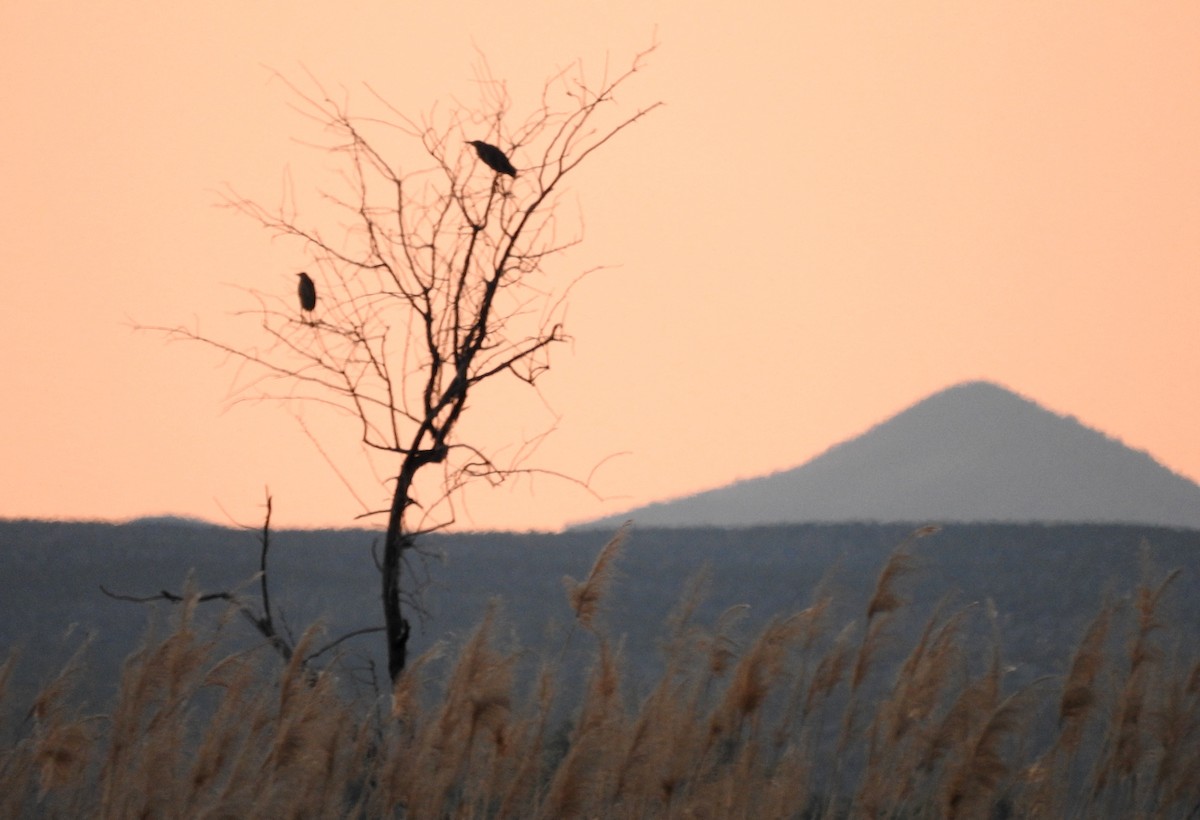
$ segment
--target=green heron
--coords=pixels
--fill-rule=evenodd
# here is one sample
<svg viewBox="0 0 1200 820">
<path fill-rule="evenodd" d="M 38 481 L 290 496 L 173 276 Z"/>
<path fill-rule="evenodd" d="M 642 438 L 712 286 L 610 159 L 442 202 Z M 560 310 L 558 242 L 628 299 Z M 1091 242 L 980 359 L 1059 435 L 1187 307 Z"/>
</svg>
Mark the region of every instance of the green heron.
<svg viewBox="0 0 1200 820">
<path fill-rule="evenodd" d="M 515 178 L 517 171 L 503 151 L 495 146 L 479 140 L 466 141 L 475 147 L 478 157 L 493 170 L 500 174 L 506 174 Z"/>
<path fill-rule="evenodd" d="M 304 272 L 297 274 L 300 280 L 298 290 L 299 297 L 302 310 L 310 313 L 315 309 L 317 298 L 315 285 L 312 279 Z"/>
</svg>

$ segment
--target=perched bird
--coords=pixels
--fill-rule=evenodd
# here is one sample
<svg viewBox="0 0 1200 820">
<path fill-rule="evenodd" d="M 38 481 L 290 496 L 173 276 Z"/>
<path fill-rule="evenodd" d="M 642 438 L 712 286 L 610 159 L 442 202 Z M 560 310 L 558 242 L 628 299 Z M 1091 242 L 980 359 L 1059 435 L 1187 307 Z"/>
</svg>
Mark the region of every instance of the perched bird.
<svg viewBox="0 0 1200 820">
<path fill-rule="evenodd" d="M 315 284 L 305 271 L 298 274 L 299 280 L 298 293 L 302 310 L 310 313 L 315 309 L 317 298 Z"/>
<path fill-rule="evenodd" d="M 515 178 L 517 171 L 503 151 L 495 146 L 479 140 L 466 141 L 475 147 L 478 157 L 493 170 L 500 174 L 506 174 Z"/>
</svg>

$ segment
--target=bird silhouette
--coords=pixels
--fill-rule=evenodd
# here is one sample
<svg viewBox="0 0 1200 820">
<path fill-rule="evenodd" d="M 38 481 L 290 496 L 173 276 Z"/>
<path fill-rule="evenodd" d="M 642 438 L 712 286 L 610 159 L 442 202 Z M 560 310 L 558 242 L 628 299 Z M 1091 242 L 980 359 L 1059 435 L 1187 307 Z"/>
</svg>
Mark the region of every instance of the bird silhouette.
<svg viewBox="0 0 1200 820">
<path fill-rule="evenodd" d="M 479 140 L 466 141 L 475 147 L 478 157 L 493 170 L 500 174 L 506 174 L 515 178 L 517 171 L 503 151 L 495 146 Z"/>
<path fill-rule="evenodd" d="M 315 309 L 317 298 L 315 284 L 305 271 L 298 274 L 299 280 L 298 293 L 302 310 L 311 313 Z"/>
</svg>

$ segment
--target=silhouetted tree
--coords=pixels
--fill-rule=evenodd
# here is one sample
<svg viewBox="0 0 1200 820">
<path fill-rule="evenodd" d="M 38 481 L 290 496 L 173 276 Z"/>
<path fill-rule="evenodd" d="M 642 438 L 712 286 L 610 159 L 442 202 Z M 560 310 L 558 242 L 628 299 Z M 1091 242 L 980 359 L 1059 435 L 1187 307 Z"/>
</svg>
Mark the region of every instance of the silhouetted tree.
<svg viewBox="0 0 1200 820">
<path fill-rule="evenodd" d="M 387 108 L 389 121 L 355 117 L 318 84 L 315 95 L 290 84 L 302 110 L 333 136 L 328 149 L 339 159 L 349 194 L 322 193 L 345 217 L 327 232 L 283 207 L 274 210 L 232 194 L 227 202 L 273 233 L 296 241 L 308 259 L 307 269 L 321 283 L 321 319 L 305 321 L 277 295 L 253 292 L 260 306 L 249 312 L 266 344 L 251 347 L 215 339 L 188 328 L 159 328 L 175 336 L 203 342 L 260 371 L 264 394 L 334 405 L 352 415 L 364 450 L 384 456 L 389 503 L 364 514 L 387 516 L 380 567 L 389 674 L 394 680 L 405 668 L 413 599 L 403 586 L 406 557 L 421 535 L 454 523 L 456 493 L 470 481 L 499 482 L 522 471 L 523 447 L 510 463 L 498 463 L 490 453 L 497 443 L 462 439 L 458 427 L 475 387 L 494 379 L 513 378 L 532 386 L 549 367 L 549 349 L 566 339 L 562 322 L 567 293 L 581 275 L 549 270 L 551 262 L 580 238 L 560 236 L 560 194 L 567 179 L 586 159 L 661 103 L 623 111 L 614 95 L 639 69 L 651 49 L 636 56 L 627 70 L 592 85 L 579 65 L 553 76 L 544 86 L 537 106 L 523 118 L 514 113 L 506 86 L 483 64 L 479 70 L 480 106 L 472 110 L 456 105 L 450 114 L 413 120 L 374 95 Z M 315 285 L 301 274 L 300 298 L 305 313 L 315 306 Z M 420 161 L 397 161 L 396 152 L 416 147 Z M 509 156 L 489 142 L 466 139 L 470 132 L 511 147 Z M 494 173 L 483 174 L 466 143 Z M 501 189 L 499 174 L 513 175 L 512 183 Z M 523 169 L 518 179 L 510 154 Z"/>
</svg>

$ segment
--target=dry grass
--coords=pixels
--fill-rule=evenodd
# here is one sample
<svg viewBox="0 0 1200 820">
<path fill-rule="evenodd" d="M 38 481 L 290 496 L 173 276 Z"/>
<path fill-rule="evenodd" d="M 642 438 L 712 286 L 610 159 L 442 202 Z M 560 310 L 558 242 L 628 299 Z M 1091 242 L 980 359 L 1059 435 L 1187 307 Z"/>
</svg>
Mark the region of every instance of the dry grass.
<svg viewBox="0 0 1200 820">
<path fill-rule="evenodd" d="M 892 554 L 858 623 L 831 624 L 831 596 L 820 590 L 808 609 L 774 619 L 749 640 L 738 632 L 744 609 L 736 606 L 707 626 L 696 619 L 703 583 L 688 591 L 669 623 L 661 677 L 636 694 L 626 680 L 621 646 L 594 621 L 621 545 L 621 536 L 606 545 L 587 580 L 568 584 L 568 603 L 594 647 L 592 666 L 578 691 L 560 691 L 558 660 L 539 663 L 510 644 L 494 607 L 452 656 L 444 647 L 417 660 L 381 703 L 348 697 L 333 672 L 312 675 L 294 663 L 282 668 L 268 650 L 228 654 L 220 624 L 201 624 L 192 604 L 180 606 L 169 634 L 149 637 L 127 663 L 111 711 L 87 715 L 72 705 L 71 684 L 88 670 L 74 661 L 29 704 L 1 703 L 0 817 L 268 817 L 557 818 L 590 817 L 756 818 L 793 817 L 1186 817 L 1200 811 L 1200 665 L 1174 651 L 1167 596 L 1176 573 L 1139 585 L 1129 605 L 1105 604 L 1063 666 L 1067 674 L 1017 689 L 1007 686 L 993 616 L 982 607 L 939 605 L 909 647 L 898 647 L 893 626 L 909 612 L 899 585 L 914 566 L 907 548 Z M 0 697 L 15 661 L 0 665 Z M 1109 637 L 1128 635 L 1122 650 Z"/>
</svg>

